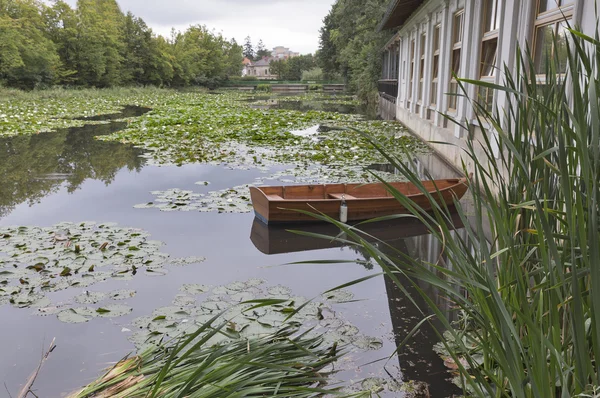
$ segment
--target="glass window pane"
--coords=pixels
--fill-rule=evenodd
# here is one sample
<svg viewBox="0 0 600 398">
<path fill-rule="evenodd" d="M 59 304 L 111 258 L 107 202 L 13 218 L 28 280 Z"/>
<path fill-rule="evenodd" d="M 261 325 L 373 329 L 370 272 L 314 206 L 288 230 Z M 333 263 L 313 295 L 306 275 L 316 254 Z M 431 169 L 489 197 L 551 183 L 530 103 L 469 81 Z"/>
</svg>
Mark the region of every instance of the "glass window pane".
<svg viewBox="0 0 600 398">
<path fill-rule="evenodd" d="M 555 23 L 550 25 L 542 26 L 536 29 L 534 58 L 536 71 L 539 74 L 545 74 L 549 57 L 552 57 L 553 38 L 553 34 Z"/>
<path fill-rule="evenodd" d="M 484 5 L 484 32 L 488 32 L 494 30 L 494 19 L 495 15 L 494 11 L 494 6 L 495 0 L 485 0 Z"/>
<path fill-rule="evenodd" d="M 457 105 L 457 99 L 458 87 L 458 83 L 454 82 L 451 82 L 450 85 L 449 89 L 448 106 L 450 109 L 456 109 Z"/>
<path fill-rule="evenodd" d="M 438 78 L 439 70 L 439 56 L 437 55 L 436 54 L 433 58 L 433 63 L 432 68 L 433 66 L 432 74 L 432 78 L 434 79 Z"/>
<path fill-rule="evenodd" d="M 460 43 L 462 42 L 463 30 L 463 19 L 464 13 L 460 12 L 461 13 L 455 14 L 454 20 L 453 35 L 453 43 L 455 44 Z"/>
<path fill-rule="evenodd" d="M 482 45 L 481 64 L 481 70 L 480 74 L 482 78 L 483 77 L 495 76 L 496 70 L 497 43 L 497 38 L 483 41 Z"/>
<path fill-rule="evenodd" d="M 434 32 L 433 50 L 434 52 L 439 51 L 440 47 L 440 25 L 436 25 Z"/>
<path fill-rule="evenodd" d="M 567 50 L 568 26 L 566 20 L 558 24 L 557 28 L 556 41 L 556 45 L 555 52 L 558 63 L 557 73 L 566 73 L 568 63 Z"/>
<path fill-rule="evenodd" d="M 456 74 L 460 73 L 459 72 L 460 66 L 461 49 L 457 49 L 453 51 L 452 56 L 452 65 L 451 72 L 453 72 Z"/>
<path fill-rule="evenodd" d="M 558 0 L 539 0 L 539 4 L 538 13 L 542 13 L 559 7 Z"/>
</svg>

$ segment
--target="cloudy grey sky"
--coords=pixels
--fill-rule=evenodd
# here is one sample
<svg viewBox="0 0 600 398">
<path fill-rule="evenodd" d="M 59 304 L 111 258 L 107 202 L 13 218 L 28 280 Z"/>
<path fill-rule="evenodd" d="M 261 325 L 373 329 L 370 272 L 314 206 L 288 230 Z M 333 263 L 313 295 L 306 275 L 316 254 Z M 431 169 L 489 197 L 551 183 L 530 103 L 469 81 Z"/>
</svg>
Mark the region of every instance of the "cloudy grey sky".
<svg viewBox="0 0 600 398">
<path fill-rule="evenodd" d="M 123 12 L 130 11 L 144 20 L 156 33 L 168 36 L 172 26 L 182 31 L 192 24 L 202 24 L 221 33 L 228 38 L 235 38 L 241 45 L 246 36 L 250 35 L 255 46 L 260 38 L 269 49 L 281 45 L 302 53 L 314 53 L 318 47 L 318 32 L 324 19 L 335 0 L 117 0 Z M 66 0 L 70 5 L 75 6 L 77 0 Z"/>
</svg>

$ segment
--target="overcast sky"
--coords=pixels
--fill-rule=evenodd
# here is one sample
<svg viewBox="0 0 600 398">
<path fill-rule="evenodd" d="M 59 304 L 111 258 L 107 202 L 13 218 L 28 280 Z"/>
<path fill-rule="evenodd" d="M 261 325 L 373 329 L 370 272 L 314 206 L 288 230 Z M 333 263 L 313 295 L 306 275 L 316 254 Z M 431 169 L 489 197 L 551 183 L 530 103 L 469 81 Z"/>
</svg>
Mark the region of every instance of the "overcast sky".
<svg viewBox="0 0 600 398">
<path fill-rule="evenodd" d="M 182 31 L 192 24 L 201 24 L 222 33 L 226 38 L 235 38 L 239 44 L 243 44 L 245 37 L 249 35 L 252 39 L 254 46 L 261 38 L 268 49 L 281 45 L 301 53 L 314 53 L 318 48 L 318 33 L 324 19 L 335 0 L 117 0 L 123 12 L 130 11 L 137 16 L 142 18 L 156 33 L 168 36 L 172 27 Z M 66 0 L 70 5 L 75 6 L 77 0 Z"/>
</svg>

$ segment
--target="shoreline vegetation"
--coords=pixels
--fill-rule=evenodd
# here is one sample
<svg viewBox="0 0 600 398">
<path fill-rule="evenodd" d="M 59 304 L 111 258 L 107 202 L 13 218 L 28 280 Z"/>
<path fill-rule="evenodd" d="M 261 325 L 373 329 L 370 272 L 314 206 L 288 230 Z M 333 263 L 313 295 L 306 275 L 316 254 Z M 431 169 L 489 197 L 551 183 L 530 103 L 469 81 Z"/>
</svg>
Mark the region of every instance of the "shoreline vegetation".
<svg viewBox="0 0 600 398">
<path fill-rule="evenodd" d="M 242 46 L 201 25 L 191 25 L 184 33 L 173 30 L 169 39 L 155 34 L 142 19 L 129 12 L 124 15 L 115 0 L 78 0 L 76 9 L 61 0 L 50 5 L 38 0 L 19 1 L 10 0 L 0 3 L 0 26 L 4 43 L 0 48 L 0 84 L 28 90 L 49 88 L 55 85 L 78 87 L 105 87 L 145 85 L 183 87 L 191 85 L 213 87 L 217 86 L 229 76 L 241 75 L 243 57 Z"/>
</svg>

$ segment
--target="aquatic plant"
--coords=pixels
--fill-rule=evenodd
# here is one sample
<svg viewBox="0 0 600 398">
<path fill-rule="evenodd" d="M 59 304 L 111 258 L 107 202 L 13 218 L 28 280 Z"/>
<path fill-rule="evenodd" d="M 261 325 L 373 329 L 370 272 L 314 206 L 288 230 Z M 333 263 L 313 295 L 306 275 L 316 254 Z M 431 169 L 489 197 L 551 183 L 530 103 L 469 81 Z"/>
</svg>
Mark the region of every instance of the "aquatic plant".
<svg viewBox="0 0 600 398">
<path fill-rule="evenodd" d="M 170 306 L 158 308 L 149 316 L 136 318 L 127 331 L 136 330 L 129 338 L 138 348 L 138 355 L 124 358 L 101 377 L 70 397 L 75 398 L 91 397 L 204 396 L 250 396 L 314 397 L 326 394 L 348 397 L 369 396 L 369 391 L 378 392 L 384 387 L 398 391 L 403 387 L 391 380 L 369 378 L 356 386 L 334 380 L 333 375 L 352 366 L 351 357 L 338 364 L 337 359 L 352 351 L 378 350 L 384 344 L 381 340 L 361 334 L 357 328 L 346 321 L 330 306 L 353 299 L 352 292 L 341 290 L 327 293 L 321 299 L 312 301 L 293 295 L 292 290 L 284 286 L 265 286 L 264 280 L 253 279 L 216 287 L 197 284 L 184 284 Z"/>
<path fill-rule="evenodd" d="M 427 226 L 431 234 L 443 244 L 445 262 L 426 264 L 397 252 L 388 252 L 363 240 L 353 228 L 333 221 L 380 265 L 387 275 L 403 290 L 398 275 L 406 276 L 420 292 L 419 280 L 434 285 L 455 308 L 451 315 L 445 313 L 423 292 L 429 308 L 424 310 L 424 323 L 430 318 L 425 311 L 430 311 L 447 329 L 441 338 L 444 351 L 459 375 L 458 381 L 467 396 L 536 398 L 588 396 L 600 385 L 600 232 L 600 97 L 600 41 L 572 30 L 566 41 L 566 59 L 559 59 L 557 53 L 546 62 L 545 81 L 540 81 L 530 55 L 518 52 L 515 73 L 506 67 L 504 86 L 462 79 L 461 85 L 472 84 L 497 90 L 507 97 L 504 111 L 489 112 L 476 100 L 471 101 L 478 114 L 477 126 L 463 125 L 466 131 L 489 126 L 490 131 L 478 140 L 468 138 L 464 164 L 465 172 L 473 172 L 468 204 L 454 202 L 465 227 L 465 236 L 455 233 L 449 208 L 434 201 L 438 194 L 427 194 L 412 166 L 387 155 L 389 161 L 435 203 L 431 212 L 426 212 L 388 185 L 390 192 Z M 559 63 L 567 61 L 568 69 L 564 74 L 557 73 Z M 386 148 L 372 140 L 381 152 L 386 155 Z"/>
<path fill-rule="evenodd" d="M 9 304 L 19 308 L 36 308 L 41 315 L 57 314 L 59 319 L 68 322 L 85 322 L 96 316 L 115 317 L 129 313 L 131 308 L 112 303 L 99 308 L 73 307 L 68 304 L 52 305 L 46 294 L 57 291 L 86 288 L 108 279 L 128 280 L 139 274 L 162 275 L 168 265 L 190 264 L 203 262 L 205 258 L 195 257 L 176 259 L 161 251 L 162 242 L 150 240 L 150 234 L 140 229 L 120 227 L 116 224 L 91 222 L 75 223 L 64 222 L 50 227 L 0 227 L 0 305 Z M 75 297 L 77 304 L 95 304 L 107 299 L 119 299 L 136 294 L 129 291 L 120 291 L 104 294 L 87 291 L 84 295 Z"/>
<path fill-rule="evenodd" d="M 51 131 L 56 128 L 77 127 L 87 124 L 98 124 L 104 122 L 89 120 L 81 120 L 81 118 L 113 113 L 120 111 L 125 105 L 134 105 L 151 107 L 162 101 L 159 99 L 171 96 L 175 92 L 154 88 L 119 88 L 99 90 L 95 89 L 77 90 L 54 89 L 41 91 L 26 92 L 2 88 L 0 92 L 0 137 L 8 137 L 18 135 L 28 135 Z"/>
<path fill-rule="evenodd" d="M 233 340 L 226 344 L 208 345 L 210 338 L 225 331 L 226 322 L 213 326 L 220 316 L 216 315 L 190 336 L 152 347 L 138 355 L 124 358 L 99 379 L 73 394 L 68 398 L 112 397 L 116 398 L 169 397 L 208 397 L 225 396 L 264 397 L 311 397 L 336 393 L 337 388 L 328 386 L 328 375 L 333 371 L 331 366 L 343 352 L 335 345 L 325 344 L 322 338 L 298 334 L 294 327 L 284 327 L 265 336 Z"/>
</svg>

